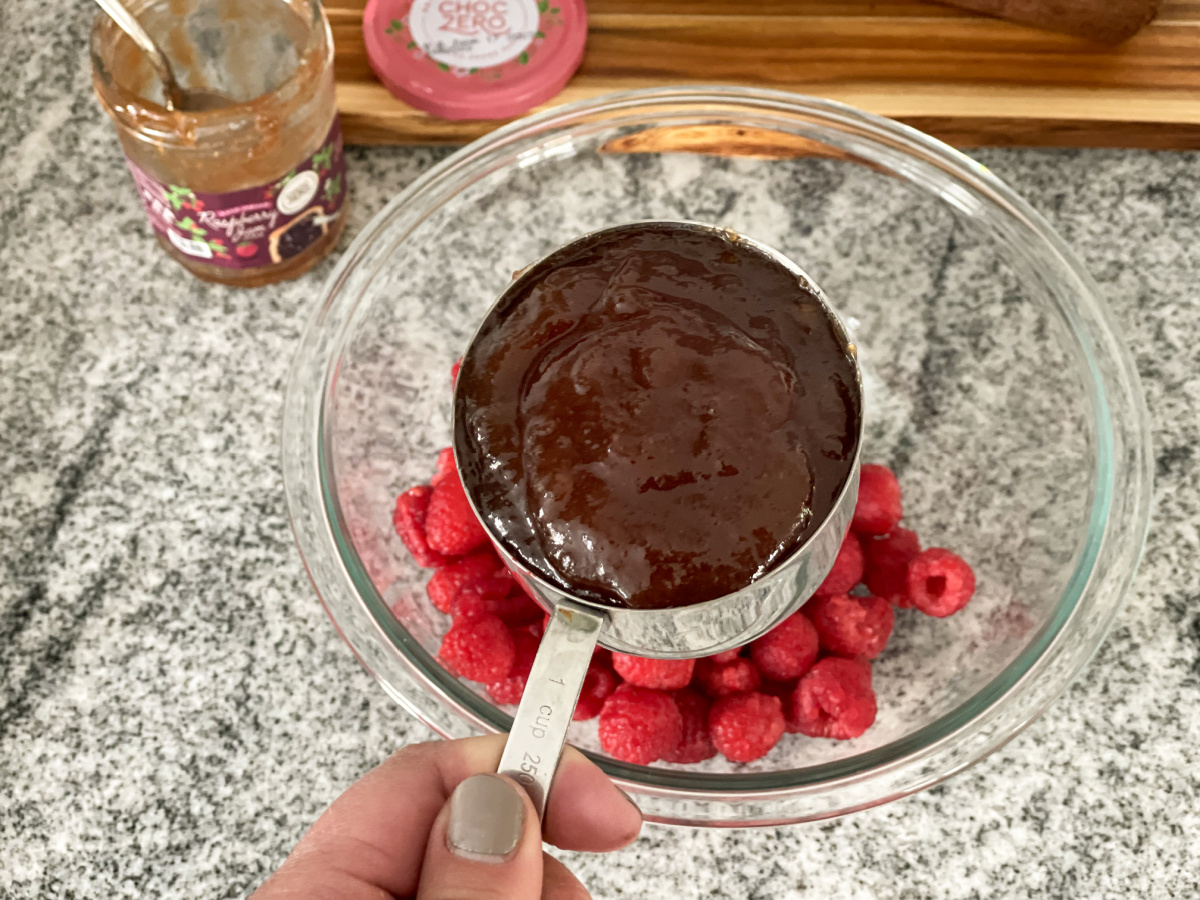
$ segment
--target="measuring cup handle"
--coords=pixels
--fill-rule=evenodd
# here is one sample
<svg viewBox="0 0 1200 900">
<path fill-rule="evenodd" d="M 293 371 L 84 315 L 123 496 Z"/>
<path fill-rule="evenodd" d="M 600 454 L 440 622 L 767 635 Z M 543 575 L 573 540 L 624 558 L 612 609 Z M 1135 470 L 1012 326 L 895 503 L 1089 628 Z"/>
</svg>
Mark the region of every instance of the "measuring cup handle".
<svg viewBox="0 0 1200 900">
<path fill-rule="evenodd" d="M 606 616 L 561 601 L 551 616 L 536 656 L 498 768 L 498 773 L 510 776 L 522 784 L 531 798 L 540 818 L 544 816 L 546 801 L 589 664 Z"/>
</svg>

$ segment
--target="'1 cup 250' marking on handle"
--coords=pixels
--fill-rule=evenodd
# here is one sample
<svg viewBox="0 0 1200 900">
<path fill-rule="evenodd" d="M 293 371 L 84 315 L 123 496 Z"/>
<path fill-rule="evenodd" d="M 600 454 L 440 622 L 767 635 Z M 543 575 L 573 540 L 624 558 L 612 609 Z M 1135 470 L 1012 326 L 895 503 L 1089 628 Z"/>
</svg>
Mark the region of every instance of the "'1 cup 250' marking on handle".
<svg viewBox="0 0 1200 900">
<path fill-rule="evenodd" d="M 518 781 L 526 790 L 540 817 L 544 814 L 546 797 L 549 791 L 571 721 L 575 702 L 583 683 L 603 619 L 585 610 L 564 609 L 561 603 L 551 620 L 534 661 L 524 695 L 512 723 L 508 740 L 498 766 L 498 771 Z"/>
<path fill-rule="evenodd" d="M 541 756 L 525 751 L 520 766 L 520 771 L 516 776 L 517 780 L 527 785 L 534 784 L 538 773 L 538 767 L 541 763 Z"/>
<path fill-rule="evenodd" d="M 538 709 L 538 714 L 534 720 L 534 724 L 530 726 L 530 731 L 534 738 L 541 739 L 546 738 L 546 729 L 550 727 L 552 717 L 554 713 L 553 707 L 544 703 Z"/>
<path fill-rule="evenodd" d="M 524 784 L 533 784 L 539 772 L 538 768 L 542 763 L 541 755 L 525 751 L 519 766 L 519 772 L 515 777 Z M 546 703 L 539 707 L 533 724 L 528 727 L 533 738 L 540 740 L 546 738 L 554 713 L 554 708 Z M 563 684 L 559 679 L 551 679 L 554 683 Z"/>
</svg>

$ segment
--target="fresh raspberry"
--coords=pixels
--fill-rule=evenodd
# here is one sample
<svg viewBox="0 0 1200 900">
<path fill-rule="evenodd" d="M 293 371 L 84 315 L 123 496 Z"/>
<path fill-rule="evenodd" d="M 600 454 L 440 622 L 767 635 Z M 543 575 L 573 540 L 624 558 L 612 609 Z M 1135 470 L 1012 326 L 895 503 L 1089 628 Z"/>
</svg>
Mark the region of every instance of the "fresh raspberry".
<svg viewBox="0 0 1200 900">
<path fill-rule="evenodd" d="M 908 593 L 913 606 L 930 616 L 947 617 L 957 612 L 967 605 L 975 590 L 975 575 L 969 564 L 949 550 L 942 548 L 930 548 L 917 555 L 909 565 L 907 576 Z"/>
<path fill-rule="evenodd" d="M 614 758 L 637 764 L 647 765 L 673 752 L 683 737 L 683 722 L 681 713 L 670 694 L 624 683 L 607 698 L 599 715 L 599 738 L 602 749 Z"/>
<path fill-rule="evenodd" d="M 526 585 L 510 567 L 508 570 L 513 579 L 514 583 L 532 600 L 536 603 L 537 602 L 537 598 L 533 591 L 529 588 Z"/>
<path fill-rule="evenodd" d="M 530 599 L 519 587 L 514 584 L 497 615 L 505 621 L 515 626 L 521 626 L 536 625 L 540 623 L 544 614 L 543 608 Z"/>
<path fill-rule="evenodd" d="M 439 653 L 440 660 L 454 673 L 471 680 L 489 684 L 505 678 L 513 666 L 515 655 L 515 649 L 512 635 L 506 625 L 497 617 L 490 614 L 458 618 L 444 636 Z"/>
<path fill-rule="evenodd" d="M 809 670 L 816 660 L 819 650 L 818 635 L 811 621 L 802 613 L 798 612 L 785 619 L 771 631 L 750 645 L 751 658 L 764 678 L 779 681 L 788 681 L 799 677 Z"/>
<path fill-rule="evenodd" d="M 593 658 L 589 665 L 578 702 L 573 715 L 573 720 L 582 721 L 594 718 L 600 713 L 605 701 L 620 684 L 620 680 L 613 670 L 608 660 L 602 656 Z"/>
<path fill-rule="evenodd" d="M 474 514 L 457 473 L 449 473 L 433 488 L 425 521 L 425 534 L 430 548 L 447 556 L 461 556 L 487 543 L 487 534 L 483 526 Z"/>
<path fill-rule="evenodd" d="M 862 541 L 865 560 L 865 584 L 872 594 L 884 598 L 899 608 L 908 608 L 912 605 L 908 595 L 907 576 L 909 563 L 921 552 L 920 542 L 916 533 L 902 527 L 898 527 L 886 535 Z"/>
<path fill-rule="evenodd" d="M 512 584 L 508 576 L 494 573 L 473 579 L 463 584 L 459 591 L 452 597 L 449 613 L 455 618 L 472 615 L 489 614 L 503 618 L 500 614 L 504 601 L 512 588 Z"/>
<path fill-rule="evenodd" d="M 510 631 L 514 647 L 514 661 L 511 669 L 506 677 L 488 684 L 486 690 L 495 703 L 517 705 L 521 698 L 540 643 L 538 638 L 525 629 L 514 629 Z"/>
<path fill-rule="evenodd" d="M 675 749 L 662 757 L 667 762 L 683 764 L 697 763 L 715 756 L 716 750 L 712 742 L 708 725 L 708 718 L 710 703 L 706 697 L 690 689 L 685 689 L 674 692 L 673 697 L 682 717 L 683 727 L 682 737 Z"/>
<path fill-rule="evenodd" d="M 845 535 L 830 572 L 814 593 L 817 597 L 848 593 L 862 580 L 864 571 L 864 554 L 862 544 L 852 530 Z"/>
<path fill-rule="evenodd" d="M 772 749 L 784 733 L 785 723 L 781 700 L 777 697 L 755 692 L 748 692 L 723 697 L 715 702 L 709 714 L 709 724 L 713 745 L 728 759 L 735 762 L 748 762 L 761 758 Z"/>
<path fill-rule="evenodd" d="M 848 659 L 830 656 L 820 660 L 796 685 L 788 729 L 813 737 L 824 737 L 843 740 L 859 736 L 874 722 L 876 711 L 876 698 L 872 688 L 870 664 L 863 659 Z"/>
<path fill-rule="evenodd" d="M 631 684 L 641 687 L 664 690 L 673 690 L 686 687 L 691 680 L 694 670 L 695 660 L 667 660 L 651 659 L 620 653 L 613 653 L 613 666 L 619 676 Z"/>
<path fill-rule="evenodd" d="M 715 663 L 727 663 L 737 659 L 741 655 L 742 647 L 737 647 L 708 657 L 706 658 Z"/>
<path fill-rule="evenodd" d="M 522 626 L 538 622 L 544 611 L 515 586 L 506 574 L 489 576 L 469 582 L 462 587 L 452 600 L 450 612 L 454 618 L 482 614 L 490 614 L 498 617 L 510 626 Z"/>
<path fill-rule="evenodd" d="M 452 448 L 448 447 L 439 452 L 436 463 L 436 471 L 431 480 L 431 484 L 436 487 L 440 482 L 446 478 L 448 474 L 456 471 L 455 461 Z"/>
<path fill-rule="evenodd" d="M 708 659 L 698 659 L 695 670 L 694 683 L 700 686 L 705 693 L 712 697 L 719 697 L 734 693 L 759 690 L 762 680 L 758 669 L 750 659 L 739 657 L 728 663 L 716 663 Z"/>
<path fill-rule="evenodd" d="M 427 541 L 426 532 L 427 515 L 434 489 L 428 485 L 418 485 L 401 494 L 397 499 L 393 515 L 393 526 L 418 565 L 428 568 L 435 568 L 446 564 L 448 560 L 440 553 L 431 548 Z"/>
<path fill-rule="evenodd" d="M 790 718 L 789 710 L 798 680 L 776 681 L 764 679 L 757 692 L 780 698 L 787 722 Z"/>
<path fill-rule="evenodd" d="M 889 533 L 896 527 L 902 516 L 901 489 L 895 475 L 886 467 L 879 465 L 862 465 L 860 475 L 859 493 L 851 525 L 854 531 L 864 535 L 881 535 Z"/>
<path fill-rule="evenodd" d="M 819 637 L 821 647 L 830 653 L 847 657 L 862 656 L 873 660 L 885 647 L 894 626 L 894 611 L 892 605 L 880 597 L 840 594 L 815 599 L 808 611 Z"/>
<path fill-rule="evenodd" d="M 452 599 L 464 585 L 470 582 L 493 575 L 502 569 L 498 558 L 490 548 L 483 548 L 476 552 L 439 568 L 430 579 L 426 586 L 427 593 L 436 608 L 443 613 L 450 613 Z"/>
</svg>

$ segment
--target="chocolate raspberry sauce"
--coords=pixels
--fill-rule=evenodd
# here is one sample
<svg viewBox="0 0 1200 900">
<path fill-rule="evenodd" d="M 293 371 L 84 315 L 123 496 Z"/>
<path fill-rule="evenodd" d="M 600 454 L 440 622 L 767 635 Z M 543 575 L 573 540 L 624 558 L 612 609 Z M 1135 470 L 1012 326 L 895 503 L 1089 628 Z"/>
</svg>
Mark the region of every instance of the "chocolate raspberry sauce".
<svg viewBox="0 0 1200 900">
<path fill-rule="evenodd" d="M 636 608 L 664 608 L 700 603 L 742 589 L 782 560 L 825 521 L 853 468 L 860 412 L 854 363 L 842 333 L 814 293 L 781 263 L 737 237 L 685 224 L 660 222 L 614 227 L 567 246 L 519 278 L 488 317 L 459 376 L 455 423 L 471 452 L 460 458 L 465 485 L 492 529 L 532 569 L 576 595 L 606 604 Z"/>
</svg>

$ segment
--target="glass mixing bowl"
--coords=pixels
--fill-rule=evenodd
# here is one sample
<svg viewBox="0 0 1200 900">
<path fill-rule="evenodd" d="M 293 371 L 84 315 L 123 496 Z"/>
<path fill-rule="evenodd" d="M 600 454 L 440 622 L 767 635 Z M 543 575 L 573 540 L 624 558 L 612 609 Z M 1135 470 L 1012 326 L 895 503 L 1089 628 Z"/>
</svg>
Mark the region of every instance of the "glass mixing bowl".
<svg viewBox="0 0 1200 900">
<path fill-rule="evenodd" d="M 638 219 L 689 219 L 730 227 L 777 248 L 814 276 L 849 324 L 863 359 L 867 426 L 862 460 L 892 465 L 904 486 L 906 521 L 929 546 L 950 546 L 975 566 L 978 592 L 966 610 L 944 621 L 901 610 L 890 646 L 874 665 L 879 717 L 863 737 L 843 743 L 788 734 L 763 760 L 740 766 L 718 758 L 697 766 L 627 765 L 599 752 L 594 722 L 575 724 L 571 737 L 636 799 L 649 820 L 706 825 L 774 824 L 823 818 L 875 805 L 933 785 L 987 755 L 1022 729 L 1064 689 L 1098 648 L 1133 577 L 1147 528 L 1151 491 L 1149 429 L 1138 377 L 1093 281 L 1044 219 L 972 159 L 908 127 L 825 100 L 739 87 L 637 90 L 562 107 L 511 124 L 460 150 L 413 183 L 367 226 L 338 265 L 304 334 L 288 384 L 283 433 L 284 477 L 296 538 L 313 582 L 340 633 L 391 698 L 444 737 L 508 730 L 511 710 L 494 706 L 479 687 L 446 674 L 434 657 L 448 621 L 429 604 L 423 586 L 430 573 L 415 566 L 390 524 L 396 494 L 431 477 L 436 452 L 450 443 L 450 369 L 482 316 L 516 270 L 586 231 Z"/>
</svg>

